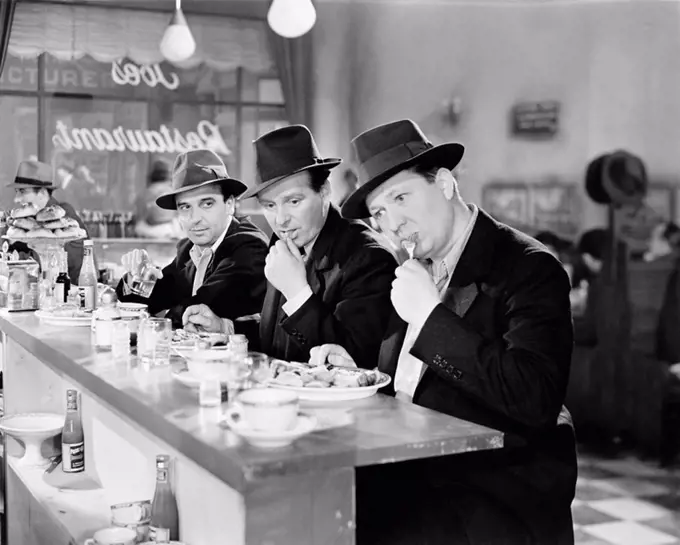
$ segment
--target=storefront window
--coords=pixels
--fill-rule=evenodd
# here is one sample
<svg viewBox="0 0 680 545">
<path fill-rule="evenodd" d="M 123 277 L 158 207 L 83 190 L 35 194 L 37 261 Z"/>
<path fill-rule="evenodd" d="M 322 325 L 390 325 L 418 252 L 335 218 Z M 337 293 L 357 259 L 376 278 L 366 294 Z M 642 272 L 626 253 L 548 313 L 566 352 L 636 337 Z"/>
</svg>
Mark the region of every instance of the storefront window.
<svg viewBox="0 0 680 545">
<path fill-rule="evenodd" d="M 285 113 L 279 80 L 272 74 L 253 74 L 242 68 L 222 72 L 203 64 L 185 70 L 166 63 L 141 65 L 128 60 L 105 64 L 87 56 L 73 61 L 60 61 L 47 53 L 36 59 L 25 60 L 9 55 L 0 79 L 0 112 L 4 126 L 0 133 L 0 181 L 4 186 L 12 180 L 18 162 L 32 156 L 55 165 L 56 180 L 63 191 L 59 197 L 70 202 L 79 210 L 133 211 L 136 198 L 144 189 L 150 167 L 156 159 L 163 158 L 172 163 L 178 152 L 204 147 L 212 149 L 222 157 L 231 175 L 238 176 L 250 185 L 254 179 L 254 160 L 251 141 L 272 128 L 285 124 Z M 4 207 L 11 193 L 1 193 Z"/>
</svg>

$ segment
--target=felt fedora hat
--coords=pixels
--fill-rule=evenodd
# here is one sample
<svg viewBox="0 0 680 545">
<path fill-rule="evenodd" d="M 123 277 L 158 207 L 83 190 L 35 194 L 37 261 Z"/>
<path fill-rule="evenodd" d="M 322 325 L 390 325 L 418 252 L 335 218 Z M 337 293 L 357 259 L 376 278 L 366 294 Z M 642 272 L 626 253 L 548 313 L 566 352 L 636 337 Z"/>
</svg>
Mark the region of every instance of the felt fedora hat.
<svg viewBox="0 0 680 545">
<path fill-rule="evenodd" d="M 640 158 L 624 150 L 618 150 L 609 154 L 604 160 L 602 184 L 604 189 L 614 204 L 622 205 L 627 204 L 637 205 L 641 204 L 647 192 L 648 182 L 645 165 Z"/>
<path fill-rule="evenodd" d="M 162 195 L 156 199 L 156 204 L 163 209 L 176 210 L 176 202 L 175 197 L 179 194 L 211 184 L 220 184 L 224 189 L 225 195 L 240 196 L 248 187 L 242 182 L 229 176 L 225 165 L 218 155 L 207 149 L 186 151 L 178 155 L 174 163 L 171 174 L 172 190 Z"/>
<path fill-rule="evenodd" d="M 605 190 L 603 184 L 603 176 L 605 160 L 607 159 L 608 154 L 603 154 L 592 160 L 588 165 L 586 170 L 585 185 L 586 192 L 593 201 L 599 204 L 608 204 L 612 201 L 609 195 Z"/>
<path fill-rule="evenodd" d="M 451 170 L 457 166 L 464 154 L 464 147 L 457 143 L 447 143 L 436 146 L 429 142 L 416 123 L 408 119 L 404 119 L 375 127 L 357 136 L 352 142 L 359 169 L 359 186 L 348 198 L 342 206 L 342 215 L 348 219 L 363 219 L 370 215 L 366 205 L 366 199 L 371 192 L 391 177 L 403 170 L 416 166 L 447 168 Z"/>
<path fill-rule="evenodd" d="M 48 164 L 34 160 L 29 160 L 20 162 L 14 181 L 7 186 L 18 189 L 22 188 L 49 189 L 56 189 L 53 179 L 53 168 Z"/>
<path fill-rule="evenodd" d="M 341 158 L 322 158 L 310 130 L 305 125 L 291 125 L 265 133 L 253 142 L 256 156 L 256 173 L 257 177 L 255 185 L 247 190 L 240 198 L 244 199 L 252 197 L 276 183 L 288 177 L 301 172 L 321 169 L 330 171 L 341 163 Z"/>
</svg>

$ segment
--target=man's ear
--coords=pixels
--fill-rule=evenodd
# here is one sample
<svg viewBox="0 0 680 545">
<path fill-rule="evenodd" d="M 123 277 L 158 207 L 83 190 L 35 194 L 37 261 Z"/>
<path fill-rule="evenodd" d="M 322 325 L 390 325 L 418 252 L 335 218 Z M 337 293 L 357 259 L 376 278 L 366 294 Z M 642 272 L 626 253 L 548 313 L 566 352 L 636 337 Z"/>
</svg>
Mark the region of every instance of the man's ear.
<svg viewBox="0 0 680 545">
<path fill-rule="evenodd" d="M 454 196 L 458 191 L 457 182 L 451 171 L 445 168 L 441 168 L 437 171 L 436 178 L 436 184 L 442 192 L 447 200 L 452 200 Z"/>
<path fill-rule="evenodd" d="M 227 213 L 230 215 L 234 215 L 236 210 L 236 200 L 234 196 L 233 195 L 228 197 L 225 201 L 227 209 Z"/>
</svg>

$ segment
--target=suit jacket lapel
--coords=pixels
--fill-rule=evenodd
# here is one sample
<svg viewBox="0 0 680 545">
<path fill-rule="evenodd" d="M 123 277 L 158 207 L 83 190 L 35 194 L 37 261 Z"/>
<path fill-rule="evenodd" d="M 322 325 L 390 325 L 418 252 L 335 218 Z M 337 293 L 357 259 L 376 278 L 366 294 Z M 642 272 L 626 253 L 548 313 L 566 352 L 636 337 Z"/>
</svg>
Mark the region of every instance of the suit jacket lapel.
<svg viewBox="0 0 680 545">
<path fill-rule="evenodd" d="M 332 263 L 331 254 L 332 250 L 338 231 L 342 228 L 344 221 L 337 210 L 331 206 L 329 210 L 327 219 L 316 240 L 313 246 L 306 266 L 308 282 L 313 293 L 317 294 L 323 292 L 325 288 L 325 279 L 323 273 L 329 269 Z"/>
</svg>

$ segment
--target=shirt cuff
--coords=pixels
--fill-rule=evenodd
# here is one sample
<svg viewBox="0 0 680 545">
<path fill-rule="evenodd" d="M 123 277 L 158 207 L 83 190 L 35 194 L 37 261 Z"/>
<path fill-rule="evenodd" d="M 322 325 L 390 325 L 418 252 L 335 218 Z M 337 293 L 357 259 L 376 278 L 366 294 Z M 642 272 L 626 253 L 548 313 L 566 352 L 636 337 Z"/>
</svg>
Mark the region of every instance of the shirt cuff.
<svg viewBox="0 0 680 545">
<path fill-rule="evenodd" d="M 226 334 L 227 335 L 233 335 L 234 333 L 234 324 L 232 320 L 224 318 L 222 318 L 222 333 Z"/>
<path fill-rule="evenodd" d="M 308 285 L 292 298 L 282 305 L 283 311 L 289 316 L 295 313 L 313 294 L 311 287 Z"/>
</svg>

